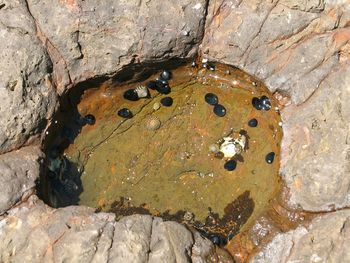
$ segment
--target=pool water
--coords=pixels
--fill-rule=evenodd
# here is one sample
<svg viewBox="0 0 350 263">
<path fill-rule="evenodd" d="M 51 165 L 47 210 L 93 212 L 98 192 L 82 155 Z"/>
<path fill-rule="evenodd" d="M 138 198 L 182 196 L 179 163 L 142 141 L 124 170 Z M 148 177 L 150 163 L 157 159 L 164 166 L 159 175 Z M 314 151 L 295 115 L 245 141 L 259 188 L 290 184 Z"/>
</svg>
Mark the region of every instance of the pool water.
<svg viewBox="0 0 350 263">
<path fill-rule="evenodd" d="M 282 136 L 281 121 L 276 102 L 272 95 L 262 83 L 236 68 L 216 63 L 214 68 L 186 65 L 171 70 L 172 78 L 168 81 L 172 92 L 163 95 L 156 90 L 149 89 L 150 97 L 132 101 L 123 98 L 125 91 L 140 86 L 147 86 L 149 81 L 157 79 L 162 71 L 156 72 L 147 79 L 139 82 L 120 83 L 109 81 L 85 91 L 77 107 L 80 116 L 92 115 L 96 118 L 93 123 L 82 126 L 64 150 L 63 157 L 76 167 L 75 180 L 79 182 L 78 204 L 94 207 L 103 211 L 112 211 L 121 216 L 137 213 L 146 213 L 186 223 L 209 235 L 214 234 L 230 238 L 246 227 L 266 209 L 271 199 L 277 194 L 280 188 L 279 173 L 280 144 Z M 225 157 L 213 146 L 220 147 L 224 137 L 241 138 L 242 134 L 246 141 L 241 153 L 231 157 Z M 206 101 L 205 96 L 209 93 L 216 95 L 219 104 L 224 107 L 225 112 L 217 113 L 217 108 Z M 252 104 L 253 98 L 260 98 L 267 96 L 271 107 L 259 108 Z M 132 113 L 132 118 L 124 118 L 116 113 L 125 107 Z M 65 191 L 53 191 L 58 195 L 64 195 Z M 172 103 L 163 103 L 170 101 L 164 97 L 172 97 Z"/>
</svg>

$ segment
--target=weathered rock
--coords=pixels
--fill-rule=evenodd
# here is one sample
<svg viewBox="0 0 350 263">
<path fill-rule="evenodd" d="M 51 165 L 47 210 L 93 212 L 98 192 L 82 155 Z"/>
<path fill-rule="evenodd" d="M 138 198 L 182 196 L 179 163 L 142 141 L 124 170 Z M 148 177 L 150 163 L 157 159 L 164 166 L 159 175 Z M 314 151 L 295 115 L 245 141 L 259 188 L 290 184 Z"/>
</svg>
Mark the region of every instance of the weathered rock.
<svg viewBox="0 0 350 263">
<path fill-rule="evenodd" d="M 28 144 L 36 138 L 40 136 L 40 132 L 46 127 L 47 120 L 51 117 L 56 104 L 56 97 L 55 92 L 50 83 L 50 73 L 52 69 L 52 64 L 42 44 L 37 38 L 33 21 L 26 9 L 23 1 L 2 1 L 3 6 L 0 11 L 0 95 L 1 99 L 0 112 L 0 153 L 15 149 L 25 144 Z"/>
<path fill-rule="evenodd" d="M 35 190 L 35 181 L 39 178 L 40 164 L 43 155 L 39 149 L 35 147 L 25 147 L 20 150 L 5 154 L 0 155 L 0 183 L 1 187 L 0 202 L 0 215 L 5 212 L 11 207 L 21 200 L 23 196 L 26 196 Z"/>
<path fill-rule="evenodd" d="M 53 209 L 45 205 L 35 196 L 31 196 L 27 201 L 8 211 L 8 215 L 0 219 L 0 262 L 113 262 L 190 262 L 192 247 L 201 252 L 196 254 L 196 262 L 205 262 L 208 255 L 218 258 L 214 246 L 198 237 L 194 239 L 191 232 L 181 225 L 174 222 L 164 222 L 159 218 L 153 218 L 147 215 L 137 215 L 125 217 L 116 223 L 114 214 L 100 213 L 96 214 L 93 209 L 85 207 L 69 207 L 58 209 Z"/>
<path fill-rule="evenodd" d="M 267 262 L 271 263 L 278 262 L 350 262 L 350 254 L 348 248 L 350 244 L 350 239 L 349 235 L 350 227 L 350 210 L 344 210 L 319 217 L 313 220 L 309 228 L 301 227 L 283 234 L 279 234 L 259 253 L 250 262 L 258 263 Z"/>
<path fill-rule="evenodd" d="M 202 51 L 208 58 L 223 61 L 240 67 L 251 74 L 263 79 L 271 91 L 280 90 L 288 92 L 291 96 L 293 102 L 299 104 L 309 98 L 317 87 L 339 62 L 339 52 L 343 49 L 350 37 L 350 32 L 346 25 L 349 21 L 350 9 L 349 5 L 336 1 L 332 4 L 324 4 L 324 1 L 293 1 L 289 0 L 268 2 L 255 0 L 232 1 L 223 0 L 219 1 L 210 1 L 205 34 L 202 46 Z"/>
<path fill-rule="evenodd" d="M 194 242 L 191 253 L 191 259 L 193 263 L 219 262 L 224 263 L 230 263 L 234 262 L 234 261 L 231 255 L 225 250 L 218 247 L 214 247 L 212 243 L 207 239 L 203 237 L 196 231 L 193 234 Z"/>
<path fill-rule="evenodd" d="M 290 189 L 290 198 L 289 203 L 294 206 L 298 206 L 311 211 L 326 211 L 349 206 L 350 202 L 349 198 L 350 180 L 349 176 L 350 166 L 349 162 L 350 148 L 348 140 L 350 127 L 348 121 L 350 117 L 350 107 L 348 103 L 350 99 L 350 65 L 343 65 L 323 80 L 320 86 L 311 98 L 304 104 L 297 106 L 289 106 L 282 112 L 284 136 L 282 144 L 282 150 L 281 173 L 287 185 Z"/>
<path fill-rule="evenodd" d="M 153 225 L 153 229 L 150 246 L 151 253 L 149 255 L 149 262 L 191 262 L 190 258 L 191 256 L 191 249 L 193 245 L 194 241 L 191 233 L 185 227 L 174 222 L 162 222 L 162 220 L 154 220 Z"/>
<path fill-rule="evenodd" d="M 123 219 L 116 223 L 115 227 L 113 243 L 109 257 L 110 262 L 134 262 L 136 263 L 147 262 L 148 258 L 148 254 L 150 250 L 150 245 L 152 232 L 152 228 L 153 220 L 151 216 L 145 215 L 144 216 L 138 215 L 134 215 L 134 216 L 122 218 Z"/>
<path fill-rule="evenodd" d="M 210 2 L 204 40 L 202 46 L 202 51 L 210 58 L 236 65 L 264 80 L 270 90 L 286 92 L 291 96 L 292 102 L 300 106 L 287 107 L 282 113 L 284 121 L 284 133 L 281 172 L 290 190 L 290 204 L 315 212 L 348 206 L 350 179 L 345 175 L 349 172 L 347 136 L 349 127 L 346 121 L 349 81 L 345 78 L 348 73 L 349 48 L 347 43 L 350 39 L 350 31 L 346 25 L 350 20 L 350 7 L 339 2 L 329 3 L 322 1 L 294 1 L 288 0 L 267 2 L 255 1 L 228 1 Z"/>
<path fill-rule="evenodd" d="M 47 48 L 54 63 L 54 72 L 57 85 L 61 93 L 66 86 L 70 86 L 87 79 L 99 76 L 112 75 L 126 65 L 139 62 L 153 60 L 151 61 L 163 60 L 176 57 L 189 57 L 195 55 L 198 45 L 203 33 L 206 5 L 206 0 L 199 0 L 195 2 L 187 0 L 182 0 L 175 3 L 171 1 L 141 1 L 137 0 L 123 1 L 103 0 L 96 5 L 96 1 L 56 1 L 29 0 L 28 5 L 31 13 L 35 19 L 40 30 L 40 35 Z"/>
</svg>

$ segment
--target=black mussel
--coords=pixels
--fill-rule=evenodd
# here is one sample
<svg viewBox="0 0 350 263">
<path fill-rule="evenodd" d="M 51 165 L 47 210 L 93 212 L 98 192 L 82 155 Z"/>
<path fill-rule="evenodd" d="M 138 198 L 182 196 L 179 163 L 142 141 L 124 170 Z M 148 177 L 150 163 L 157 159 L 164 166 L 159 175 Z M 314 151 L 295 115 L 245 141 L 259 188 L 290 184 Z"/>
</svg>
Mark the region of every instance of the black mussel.
<svg viewBox="0 0 350 263">
<path fill-rule="evenodd" d="M 206 63 L 205 66 L 208 70 L 214 71 L 215 69 L 215 65 L 211 63 Z"/>
<path fill-rule="evenodd" d="M 262 104 L 259 98 L 255 97 L 252 99 L 252 104 L 255 109 L 260 110 L 262 109 Z"/>
<path fill-rule="evenodd" d="M 160 102 L 163 106 L 169 107 L 172 106 L 173 102 L 173 99 L 170 97 L 165 97 L 161 99 Z"/>
<path fill-rule="evenodd" d="M 215 94 L 211 93 L 207 93 L 205 96 L 205 100 L 208 104 L 213 105 L 219 104 L 218 103 L 218 98 Z"/>
<path fill-rule="evenodd" d="M 139 100 L 139 97 L 137 93 L 134 89 L 130 89 L 126 91 L 125 90 L 123 97 L 128 100 L 132 101 L 136 101 Z"/>
<path fill-rule="evenodd" d="M 170 71 L 165 70 L 160 74 L 160 78 L 163 80 L 167 81 L 171 79 L 172 75 Z"/>
<path fill-rule="evenodd" d="M 226 111 L 225 107 L 220 104 L 216 104 L 214 107 L 213 111 L 217 116 L 222 117 L 226 115 Z"/>
<path fill-rule="evenodd" d="M 263 110 L 270 110 L 271 108 L 271 103 L 269 98 L 265 96 L 262 96 L 260 99 L 260 100 L 262 107 Z"/>
<path fill-rule="evenodd" d="M 132 112 L 130 110 L 126 108 L 123 108 L 119 110 L 117 114 L 118 114 L 118 116 L 125 118 L 132 118 L 133 116 Z"/>
<path fill-rule="evenodd" d="M 150 81 L 147 83 L 147 87 L 150 89 L 155 90 L 157 89 L 157 81 Z"/>
<path fill-rule="evenodd" d="M 79 188 L 77 184 L 72 180 L 71 179 L 67 179 L 62 182 L 63 186 L 64 189 L 67 194 L 72 195 L 76 193 Z"/>
<path fill-rule="evenodd" d="M 85 124 L 92 125 L 94 125 L 96 121 L 95 117 L 91 114 L 89 114 L 85 116 L 84 119 Z"/>
<path fill-rule="evenodd" d="M 268 164 L 272 164 L 274 160 L 275 156 L 275 153 L 273 152 L 268 153 L 265 158 L 265 159 Z"/>
<path fill-rule="evenodd" d="M 240 136 L 241 135 L 247 136 L 247 131 L 243 129 L 242 128 L 239 132 Z"/>
<path fill-rule="evenodd" d="M 248 126 L 253 127 L 257 127 L 258 123 L 257 119 L 254 118 L 248 121 Z"/>
<path fill-rule="evenodd" d="M 222 247 L 226 245 L 227 243 L 227 239 L 222 236 L 223 235 L 217 234 L 209 234 L 208 237 L 211 241 L 214 244 L 220 247 Z"/>
<path fill-rule="evenodd" d="M 157 82 L 163 85 L 168 85 L 168 81 L 163 79 L 159 77 L 159 78 L 156 79 L 156 83 Z"/>
<path fill-rule="evenodd" d="M 228 171 L 232 171 L 236 169 L 237 163 L 235 160 L 231 160 L 227 161 L 224 165 L 224 168 Z"/>
<path fill-rule="evenodd" d="M 157 87 L 157 91 L 162 94 L 169 94 L 171 91 L 171 87 L 170 89 L 169 85 L 158 85 Z"/>
</svg>

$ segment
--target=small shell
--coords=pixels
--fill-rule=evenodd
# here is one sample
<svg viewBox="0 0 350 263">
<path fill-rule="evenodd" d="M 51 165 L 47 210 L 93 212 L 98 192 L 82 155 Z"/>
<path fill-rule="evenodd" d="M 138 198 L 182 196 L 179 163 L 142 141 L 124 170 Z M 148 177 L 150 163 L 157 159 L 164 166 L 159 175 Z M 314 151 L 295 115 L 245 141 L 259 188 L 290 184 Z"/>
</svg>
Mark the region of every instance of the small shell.
<svg viewBox="0 0 350 263">
<path fill-rule="evenodd" d="M 159 109 L 161 106 L 162 105 L 158 102 L 155 102 L 153 106 L 153 108 L 155 111 Z"/>
<path fill-rule="evenodd" d="M 149 92 L 147 87 L 143 86 L 138 86 L 135 90 L 135 91 L 137 94 L 138 98 L 145 98 L 149 96 Z"/>
<path fill-rule="evenodd" d="M 209 152 L 214 153 L 215 154 L 219 152 L 219 150 L 220 150 L 218 145 L 216 144 L 211 144 L 209 147 Z"/>
<path fill-rule="evenodd" d="M 161 122 L 158 117 L 157 117 L 151 116 L 153 117 L 148 118 L 146 121 L 145 125 L 147 130 L 154 130 L 152 131 L 159 129 L 161 125 Z"/>
<path fill-rule="evenodd" d="M 194 214 L 188 211 L 186 211 L 183 217 L 184 220 L 186 221 L 190 221 L 194 218 Z"/>
</svg>

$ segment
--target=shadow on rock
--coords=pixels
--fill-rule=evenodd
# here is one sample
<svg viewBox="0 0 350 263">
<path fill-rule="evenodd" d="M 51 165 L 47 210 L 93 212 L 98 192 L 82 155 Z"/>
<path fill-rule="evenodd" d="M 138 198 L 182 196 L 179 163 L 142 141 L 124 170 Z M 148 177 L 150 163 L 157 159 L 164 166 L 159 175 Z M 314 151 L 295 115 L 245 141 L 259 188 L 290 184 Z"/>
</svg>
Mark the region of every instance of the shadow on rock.
<svg viewBox="0 0 350 263">
<path fill-rule="evenodd" d="M 58 156 L 55 158 L 51 158 L 54 156 L 50 156 L 47 160 L 46 182 L 46 198 L 47 202 L 53 207 L 62 207 L 72 205 L 77 205 L 79 202 L 79 196 L 83 191 L 82 183 L 80 178 L 81 176 L 81 172 L 77 166 L 77 165 L 69 161 L 66 157 L 62 156 Z"/>
</svg>

